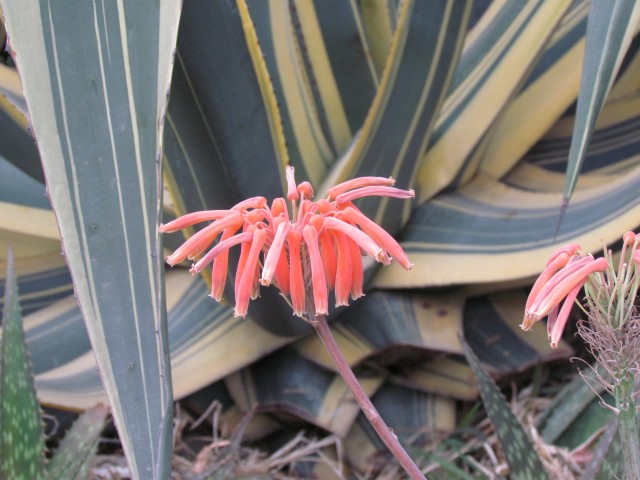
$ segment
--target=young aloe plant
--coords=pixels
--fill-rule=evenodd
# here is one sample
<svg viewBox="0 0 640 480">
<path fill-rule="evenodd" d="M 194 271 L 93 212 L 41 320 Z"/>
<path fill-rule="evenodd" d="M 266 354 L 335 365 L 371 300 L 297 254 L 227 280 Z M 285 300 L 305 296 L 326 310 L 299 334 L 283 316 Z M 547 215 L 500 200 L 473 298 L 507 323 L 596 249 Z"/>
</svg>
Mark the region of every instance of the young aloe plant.
<svg viewBox="0 0 640 480">
<path fill-rule="evenodd" d="M 25 344 L 21 313 L 18 297 L 18 287 L 13 265 L 13 256 L 11 248 L 8 252 L 3 314 L 3 330 L 0 363 L 0 477 L 7 479 L 27 479 L 42 478 L 45 470 L 45 441 L 41 411 L 37 399 Z"/>
<path fill-rule="evenodd" d="M 578 303 L 586 315 L 588 320 L 578 322 L 578 333 L 586 343 L 603 374 L 593 368 L 593 379 L 615 398 L 615 406 L 602 405 L 612 410 L 616 416 L 628 478 L 640 478 L 640 446 L 636 408 L 638 370 L 640 366 L 640 319 L 636 305 L 636 299 L 640 283 L 640 236 L 628 230 L 623 236 L 619 262 L 614 262 L 611 251 L 604 247 L 604 256 L 596 259 L 590 254 L 583 253 L 577 244 L 567 245 L 554 253 L 532 289 L 526 307 L 522 329 L 529 330 L 535 321 L 548 317 L 547 327 L 552 347 L 556 346 L 567 322 L 573 304 Z M 584 286 L 585 306 L 577 302 L 579 293 Z"/>
<path fill-rule="evenodd" d="M 37 398 L 22 326 L 21 310 L 18 298 L 18 288 L 13 263 L 13 252 L 9 249 L 7 260 L 7 270 L 4 299 L 2 336 L 0 336 L 0 478 L 7 480 L 60 479 L 76 479 L 87 478 L 88 469 L 96 453 L 99 437 L 109 410 L 105 405 L 99 405 L 85 412 L 75 423 L 52 458 L 50 464 L 46 466 L 45 441 L 41 410 Z"/>
</svg>

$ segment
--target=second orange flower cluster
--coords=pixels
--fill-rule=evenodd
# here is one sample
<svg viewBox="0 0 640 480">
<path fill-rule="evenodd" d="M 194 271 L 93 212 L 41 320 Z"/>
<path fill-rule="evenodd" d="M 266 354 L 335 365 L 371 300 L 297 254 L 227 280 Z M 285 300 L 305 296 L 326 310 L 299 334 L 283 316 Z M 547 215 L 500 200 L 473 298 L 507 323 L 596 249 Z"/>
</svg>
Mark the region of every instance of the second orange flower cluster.
<svg viewBox="0 0 640 480">
<path fill-rule="evenodd" d="M 595 258 L 589 254 L 580 254 L 581 247 L 577 244 L 566 245 L 553 253 L 546 266 L 533 286 L 526 304 L 524 320 L 520 327 L 524 330 L 530 330 L 536 321 L 548 316 L 547 328 L 552 348 L 557 347 L 572 307 L 581 289 L 594 273 L 595 285 L 609 293 L 601 297 L 614 302 L 616 297 L 625 296 L 609 291 L 618 290 L 622 285 L 622 291 L 626 292 L 630 279 L 634 279 L 637 266 L 640 262 L 640 236 L 628 230 L 624 235 L 620 264 L 616 273 L 612 264 L 610 252 L 605 251 L 605 257 Z M 625 259 L 628 246 L 631 248 L 630 261 L 633 267 L 628 266 Z M 598 272 L 607 272 L 604 277 Z M 626 272 L 631 268 L 631 273 Z"/>
<path fill-rule="evenodd" d="M 412 264 L 398 242 L 385 230 L 367 217 L 352 203 L 355 199 L 370 196 L 383 196 L 399 198 L 413 198 L 413 190 L 403 190 L 392 187 L 394 179 L 378 177 L 360 177 L 330 188 L 326 199 L 312 201 L 314 194 L 312 186 L 307 181 L 296 185 L 293 167 L 287 167 L 286 174 L 288 186 L 287 198 L 292 203 L 290 212 L 285 198 L 276 198 L 269 207 L 264 197 L 254 197 L 239 203 L 228 210 L 213 210 L 190 213 L 159 227 L 160 232 L 173 232 L 206 221 L 212 222 L 190 238 L 166 259 L 172 266 L 187 259 L 194 260 L 204 254 L 191 268 L 192 273 L 198 273 L 212 263 L 212 297 L 220 302 L 227 276 L 229 247 L 240 244 L 240 256 L 235 277 L 236 316 L 246 316 L 250 299 L 255 299 L 259 293 L 259 286 L 275 284 L 283 294 L 289 296 L 295 315 L 302 316 L 306 313 L 319 315 L 328 313 L 328 291 L 335 290 L 336 306 L 347 305 L 349 296 L 353 299 L 363 296 L 363 271 L 361 251 L 380 262 L 388 265 L 392 258 L 405 268 L 411 268 Z M 315 312 L 306 312 L 308 286 L 312 292 Z M 219 242 L 209 249 L 219 236 Z"/>
</svg>

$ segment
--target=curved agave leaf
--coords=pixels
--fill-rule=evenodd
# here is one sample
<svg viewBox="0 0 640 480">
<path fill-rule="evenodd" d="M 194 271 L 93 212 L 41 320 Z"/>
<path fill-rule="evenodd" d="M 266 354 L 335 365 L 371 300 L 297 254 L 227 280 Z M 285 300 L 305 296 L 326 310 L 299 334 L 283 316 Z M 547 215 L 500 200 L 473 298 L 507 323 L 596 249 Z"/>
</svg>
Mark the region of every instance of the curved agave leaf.
<svg viewBox="0 0 640 480">
<path fill-rule="evenodd" d="M 225 381 L 228 389 L 237 406 L 243 411 L 255 410 L 262 412 L 291 415 L 328 430 L 341 437 L 345 437 L 360 411 L 351 393 L 340 376 L 301 356 L 293 348 L 285 348 L 240 371 L 226 377 Z M 361 386 L 370 397 L 384 381 L 380 375 L 365 372 L 359 372 Z"/>
<path fill-rule="evenodd" d="M 406 353 L 410 350 L 415 353 L 415 349 L 423 349 L 462 354 L 458 336 L 462 330 L 462 309 L 464 302 L 464 295 L 458 292 L 437 295 L 421 294 L 409 295 L 405 294 L 373 291 L 350 307 L 348 312 L 341 316 L 341 321 L 330 326 L 340 348 L 350 365 L 354 365 L 375 354 L 398 347 Z M 318 338 L 312 335 L 297 343 L 296 348 L 306 357 L 328 368 L 335 369 Z"/>
<path fill-rule="evenodd" d="M 454 180 L 485 134 L 524 81 L 546 44 L 548 39 L 571 4 L 570 0 L 547 2 L 543 0 L 522 0 L 514 2 L 494 2 L 485 13 L 484 17 L 470 33 L 448 94 L 440 112 L 427 152 L 421 162 L 417 180 L 419 203 L 433 196 L 447 186 Z"/>
<path fill-rule="evenodd" d="M 216 304 L 207 294 L 207 290 L 202 282 L 186 273 L 182 272 L 169 280 L 167 284 L 174 292 L 178 290 L 182 294 L 175 300 L 168 296 L 169 314 L 169 335 L 171 343 L 172 367 L 176 381 L 174 389 L 177 398 L 181 398 L 235 371 L 291 341 L 291 337 L 275 334 L 255 322 L 233 316 L 232 306 Z M 209 365 L 205 372 L 196 366 Z"/>
<path fill-rule="evenodd" d="M 517 97 L 511 102 L 491 133 L 487 137 L 487 144 L 477 155 L 481 171 L 499 179 L 510 170 L 516 163 L 553 124 L 576 100 L 580 84 L 580 70 L 584 57 L 584 34 L 586 30 L 587 4 L 579 2 L 565 16 L 559 27 L 550 40 L 545 53 Z M 624 97 L 633 96 L 639 87 L 640 57 L 640 38 L 636 37 L 628 51 L 613 88 L 607 97 L 609 105 L 617 99 L 624 101 Z M 525 116 L 530 120 L 526 122 L 518 121 Z M 561 57 L 557 58 L 560 52 L 564 52 Z"/>
<path fill-rule="evenodd" d="M 488 296 L 468 299 L 463 291 L 434 294 L 406 294 L 374 291 L 351 307 L 349 313 L 342 316 L 340 323 L 333 324 L 331 328 L 340 348 L 351 366 L 367 360 L 384 365 L 393 365 L 392 381 L 410 388 L 469 401 L 477 398 L 478 392 L 470 367 L 461 359 L 463 352 L 459 339 L 463 331 L 467 340 L 477 351 L 483 362 L 496 378 L 525 370 L 535 364 L 569 356 L 572 350 L 563 342 L 556 351 L 549 346 L 545 325 L 538 323 L 531 332 L 524 332 L 519 328 L 526 299 L 523 291 L 517 290 Z M 292 345 L 302 356 L 330 370 L 335 368 L 316 336 L 310 336 Z M 398 362 L 403 358 L 410 362 Z"/>
<path fill-rule="evenodd" d="M 297 169 L 297 177 L 310 180 L 314 185 L 319 185 L 326 175 L 338 153 L 345 149 L 366 115 L 377 86 L 377 74 L 367 50 L 359 12 L 354 1 L 321 1 L 264 2 L 255 0 L 248 3 L 278 103 L 291 162 Z"/>
<path fill-rule="evenodd" d="M 197 0 L 185 3 L 181 17 L 171 98 L 165 135 L 168 168 L 175 181 L 169 183 L 178 214 L 196 210 L 227 207 L 245 198 L 260 195 L 270 198 L 281 196 L 285 184 L 283 170 L 287 160 L 281 133 L 271 119 L 277 115 L 277 106 L 268 97 L 269 86 L 265 68 L 255 57 L 259 54 L 257 40 L 250 40 L 251 22 L 246 17 L 246 8 L 241 0 L 235 7 L 232 2 L 210 2 Z M 207 55 L 202 55 L 202 46 L 207 46 Z"/>
<path fill-rule="evenodd" d="M 467 401 L 475 401 L 478 397 L 478 391 L 473 379 L 473 374 L 467 363 L 458 356 L 440 356 L 435 358 L 401 370 L 390 376 L 390 380 L 394 383 L 425 392 L 433 393 L 447 397 Z"/>
<path fill-rule="evenodd" d="M 594 449 L 592 457 L 585 467 L 581 480 L 605 480 L 611 478 L 621 478 L 624 474 L 624 461 L 622 448 L 619 438 L 617 422 L 611 420 L 605 429 Z"/>
<path fill-rule="evenodd" d="M 407 1 L 400 4 L 398 14 L 398 22 L 384 73 L 379 87 L 362 129 L 344 158 L 337 164 L 323 188 L 348 178 L 368 175 L 393 176 L 402 188 L 413 185 L 419 161 L 425 150 L 435 120 L 435 116 L 449 87 L 462 45 L 470 12 L 471 2 L 419 2 Z M 386 199 L 368 199 L 359 204 L 360 208 L 378 223 L 393 232 L 399 230 L 408 217 L 411 206 L 409 202 L 390 202 Z M 431 56 L 425 56 L 424 51 L 432 52 Z"/>
<path fill-rule="evenodd" d="M 287 156 L 281 129 L 277 128 L 279 113 L 269 80 L 245 2 L 239 2 L 236 9 L 228 2 L 193 1 L 186 4 L 181 19 L 171 99 L 165 137 L 166 143 L 167 171 L 165 177 L 177 214 L 205 209 L 226 208 L 245 198 L 258 195 L 270 198 L 281 196 L 285 186 L 284 172 Z M 277 335 L 291 337 L 309 330 L 307 325 L 290 315 L 290 310 L 273 289 L 266 289 L 259 300 L 250 306 L 249 317 Z M 203 58 L 199 49 L 202 44 L 215 46 Z M 225 294 L 233 301 L 233 289 L 228 289 Z M 248 137 L 244 131 L 252 131 Z"/>
<path fill-rule="evenodd" d="M 0 267 L 6 264 L 6 252 L 10 241 L 13 246 L 15 268 L 21 293 L 20 298 L 23 313 L 26 315 L 70 294 L 73 289 L 69 272 L 63 259 L 60 254 L 61 247 L 57 225 L 49 204 L 44 195 L 45 189 L 44 185 L 30 177 L 2 157 L 0 159 L 0 232 Z M 4 291 L 4 273 L 0 271 L 0 296 Z"/>
<path fill-rule="evenodd" d="M 552 401 L 538 418 L 536 426 L 545 442 L 555 444 L 568 429 L 572 423 L 580 423 L 579 418 L 596 397 L 603 394 L 604 388 L 597 381 L 593 371 L 585 369 L 584 376 L 577 376 L 557 393 Z M 609 410 L 602 409 L 610 414 Z M 601 369 L 600 374 L 604 373 Z"/>
<path fill-rule="evenodd" d="M 437 432 L 441 434 L 454 431 L 456 421 L 455 401 L 449 398 L 413 390 L 387 382 L 372 396 L 372 402 L 387 424 L 405 445 L 410 443 L 417 446 L 431 433 Z M 345 453 L 349 463 L 361 471 L 367 471 L 371 469 L 371 464 L 377 454 L 386 448 L 361 412 L 345 441 Z M 398 409 L 399 404 L 404 407 Z"/>
<path fill-rule="evenodd" d="M 640 178 L 637 156 L 640 141 L 637 135 L 639 118 L 640 98 L 637 93 L 605 108 L 601 121 L 602 128 L 597 131 L 586 159 L 581 183 L 567 212 L 559 235 L 554 239 L 559 197 L 562 191 L 566 154 L 569 148 L 570 134 L 563 121 L 525 157 L 520 166 L 501 181 L 481 175 L 457 191 L 443 194 L 417 209 L 405 232 L 402 244 L 416 266 L 409 273 L 393 267 L 381 270 L 375 280 L 376 285 L 401 287 L 501 281 L 527 277 L 538 273 L 542 266 L 537 259 L 546 257 L 557 247 L 568 242 L 578 242 L 588 251 L 598 251 L 602 242 L 616 242 L 623 232 L 638 225 L 640 205 L 636 194 Z"/>
<path fill-rule="evenodd" d="M 3 8 L 32 121 L 41 154 L 52 204 L 55 210 L 78 297 L 132 473 L 136 478 L 163 478 L 170 467 L 172 405 L 160 260 L 160 247 L 156 231 L 159 213 L 160 133 L 166 101 L 179 14 L 179 2 L 156 3 L 149 1 L 98 5 L 92 2 L 77 4 L 71 10 L 61 3 L 3 1 Z"/>
<path fill-rule="evenodd" d="M 396 5 L 394 5 L 388 0 L 366 0 L 360 2 L 360 13 L 362 20 L 362 28 L 366 36 L 368 49 L 375 66 L 378 78 L 382 75 L 386 62 L 396 23 Z"/>
<path fill-rule="evenodd" d="M 521 371 L 546 361 L 568 358 L 574 351 L 565 343 L 560 343 L 557 349 L 552 349 L 549 344 L 546 326 L 539 321 L 530 332 L 524 332 L 519 326 L 522 320 L 526 297 L 524 291 L 508 291 L 469 299 L 465 305 L 464 336 L 466 343 L 470 346 L 486 368 L 495 378 Z"/>
<path fill-rule="evenodd" d="M 0 219 L 2 227 L 7 229 L 9 225 L 19 226 L 16 230 L 27 232 L 25 228 L 33 228 L 28 233 L 35 236 L 42 236 L 48 238 L 59 239 L 50 205 L 45 196 L 45 185 L 30 177 L 0 155 L 0 200 L 3 204 L 11 203 L 22 206 L 46 210 L 45 214 L 51 218 L 26 219 L 23 223 L 15 222 L 15 219 Z M 42 229 L 36 229 L 30 224 L 43 222 Z"/>
<path fill-rule="evenodd" d="M 5 157 L 18 168 L 42 184 L 44 184 L 44 176 L 39 154 L 33 138 L 28 132 L 29 126 L 26 104 L 22 91 L 19 76 L 17 70 L 6 65 L 0 64 L 0 130 L 2 134 L 2 142 L 0 142 L 0 157 Z M 48 203 L 44 208 L 49 208 Z"/>
<path fill-rule="evenodd" d="M 264 329 L 254 322 L 234 317 L 232 307 L 213 302 L 207 295 L 207 289 L 204 283 L 183 270 L 169 271 L 166 276 L 168 324 L 172 364 L 174 397 L 180 399 L 264 356 L 275 349 L 291 341 L 291 337 L 277 336 Z M 90 349 L 89 341 L 81 319 L 81 314 L 74 299 L 70 297 L 25 318 L 25 324 L 27 343 L 34 367 L 39 397 L 43 403 L 77 410 L 87 408 L 97 403 L 106 401 L 104 390 L 96 370 L 95 358 Z M 209 365 L 205 370 L 201 365 Z"/>
<path fill-rule="evenodd" d="M 601 110 L 629 45 L 637 29 L 640 18 L 640 4 L 632 0 L 617 0 L 613 1 L 592 1 L 586 35 L 585 57 L 578 101 L 575 125 L 570 147 L 567 168 L 567 176 L 563 193 L 565 203 L 569 200 L 575 188 L 583 160 L 587 152 L 590 138 Z"/>
<path fill-rule="evenodd" d="M 462 355 L 463 351 L 459 339 L 464 329 L 467 340 L 477 348 L 483 362 L 490 366 L 493 373 L 505 374 L 523 370 L 541 361 L 566 357 L 571 351 L 565 344 L 556 350 L 550 348 L 544 326 L 537 325 L 533 334 L 523 332 L 517 327 L 522 320 L 522 313 L 526 299 L 523 292 L 515 291 L 483 297 L 467 299 L 466 293 L 460 290 L 435 294 L 417 293 L 411 294 L 373 291 L 349 308 L 349 312 L 341 317 L 341 321 L 330 326 L 337 342 L 350 365 L 356 365 L 371 357 L 379 364 L 396 364 L 399 358 L 407 357 L 415 361 L 439 353 Z M 308 359 L 330 369 L 335 369 L 319 340 L 313 335 L 296 342 L 295 348 Z M 412 376 L 420 381 L 413 386 L 419 388 L 434 380 L 408 369 L 404 384 Z M 453 378 L 451 388 L 442 382 L 441 387 L 456 390 L 457 379 Z"/>
<path fill-rule="evenodd" d="M 482 145 L 478 148 L 462 174 L 458 176 L 456 184 L 462 184 L 469 180 L 478 168 L 489 175 L 500 178 L 510 170 L 526 153 L 554 124 L 576 100 L 580 81 L 580 66 L 583 60 L 587 17 L 589 6 L 587 1 L 575 1 L 564 16 L 545 45 L 545 50 L 514 99 L 510 101 L 485 137 Z M 519 120 L 527 117 L 527 122 Z"/>
<path fill-rule="evenodd" d="M 18 281 L 21 291 L 20 300 L 25 315 L 35 312 L 50 305 L 74 292 L 70 274 L 65 262 L 59 251 L 60 246 L 59 242 L 52 245 L 44 244 L 45 251 L 32 257 L 31 252 L 26 257 L 16 260 L 16 266 L 20 268 L 20 276 Z M 15 242 L 31 242 L 33 238 L 19 236 L 10 232 L 5 235 L 0 230 L 0 237 L 4 236 Z M 0 293 L 4 291 L 4 278 L 0 275 Z M 4 260 L 0 260 L 0 265 L 5 264 Z M 50 245 L 54 250 L 47 249 Z"/>
<path fill-rule="evenodd" d="M 26 104 L 22 91 L 19 76 L 16 69 L 0 63 L 0 108 L 4 111 L 19 125 L 26 129 L 28 124 Z"/>
</svg>

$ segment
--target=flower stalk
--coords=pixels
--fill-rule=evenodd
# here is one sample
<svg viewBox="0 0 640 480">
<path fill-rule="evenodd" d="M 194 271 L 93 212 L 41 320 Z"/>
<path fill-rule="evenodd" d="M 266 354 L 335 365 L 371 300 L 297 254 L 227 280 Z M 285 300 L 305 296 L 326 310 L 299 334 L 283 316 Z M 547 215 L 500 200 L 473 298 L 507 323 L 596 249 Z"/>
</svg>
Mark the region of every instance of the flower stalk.
<svg viewBox="0 0 640 480">
<path fill-rule="evenodd" d="M 626 474 L 628 479 L 640 479 L 640 443 L 634 394 L 634 380 L 633 375 L 628 374 L 614 389 L 614 393 L 616 404 L 618 428 L 620 436 L 623 453 Z"/>
<path fill-rule="evenodd" d="M 421 471 L 399 442 L 398 438 L 386 424 L 367 395 L 358 381 L 339 348 L 332 334 L 324 315 L 319 315 L 309 322 L 315 329 L 319 336 L 323 345 L 337 368 L 339 373 L 371 425 L 384 443 L 412 480 L 418 480 L 426 478 Z"/>
<path fill-rule="evenodd" d="M 235 316 L 245 317 L 251 300 L 259 296 L 260 286 L 275 285 L 290 304 L 294 313 L 313 326 L 359 406 L 377 433 L 411 478 L 415 480 L 426 478 L 401 445 L 397 437 L 386 425 L 362 388 L 335 342 L 327 322 L 329 290 L 335 290 L 336 308 L 363 296 L 363 253 L 386 265 L 394 260 L 407 270 L 413 266 L 397 241 L 383 229 L 365 216 L 352 202 L 357 199 L 369 196 L 381 196 L 404 199 L 414 197 L 414 192 L 393 187 L 394 179 L 378 177 L 362 177 L 342 183 L 331 188 L 326 199 L 312 201 L 315 192 L 309 182 L 296 183 L 293 167 L 286 167 L 288 209 L 285 198 L 276 198 L 269 207 L 264 197 L 254 197 L 239 203 L 230 209 L 190 213 L 160 227 L 159 232 L 173 232 L 205 221 L 212 222 L 190 238 L 166 259 L 172 266 L 187 259 L 196 261 L 190 269 L 195 275 L 213 262 L 211 298 L 220 301 L 226 280 L 229 249 L 240 244 L 240 255 L 235 276 Z"/>
</svg>

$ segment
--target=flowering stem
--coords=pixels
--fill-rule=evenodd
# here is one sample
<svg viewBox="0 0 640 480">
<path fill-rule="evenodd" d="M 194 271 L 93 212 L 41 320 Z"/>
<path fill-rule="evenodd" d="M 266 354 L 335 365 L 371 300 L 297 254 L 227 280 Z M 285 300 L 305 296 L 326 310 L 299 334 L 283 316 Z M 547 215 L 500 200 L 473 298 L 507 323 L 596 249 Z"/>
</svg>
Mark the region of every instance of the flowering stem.
<svg viewBox="0 0 640 480">
<path fill-rule="evenodd" d="M 636 404 L 633 396 L 634 388 L 634 382 L 633 375 L 627 374 L 615 388 L 616 407 L 618 410 L 618 424 L 625 464 L 626 479 L 636 479 L 640 478 L 640 450 L 639 433 L 637 425 L 636 410 Z"/>
<path fill-rule="evenodd" d="M 351 391 L 356 401 L 374 429 L 382 440 L 410 477 L 414 480 L 426 478 L 404 449 L 396 436 L 387 426 L 362 388 L 339 348 L 331 332 L 326 319 L 323 315 L 317 315 L 314 321 L 310 322 L 317 332 L 324 346 L 337 368 L 341 376 Z"/>
</svg>

